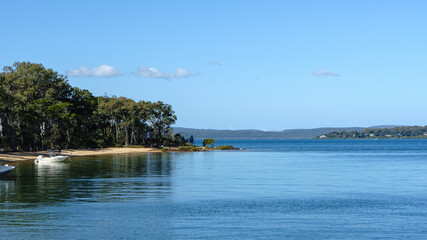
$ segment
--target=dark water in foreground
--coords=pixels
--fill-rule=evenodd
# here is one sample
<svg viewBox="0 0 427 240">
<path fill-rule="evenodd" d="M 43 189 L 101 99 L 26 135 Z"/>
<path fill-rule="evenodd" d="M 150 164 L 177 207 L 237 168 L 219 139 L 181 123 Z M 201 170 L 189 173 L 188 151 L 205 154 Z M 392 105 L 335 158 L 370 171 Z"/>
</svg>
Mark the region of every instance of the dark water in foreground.
<svg viewBox="0 0 427 240">
<path fill-rule="evenodd" d="M 0 239 L 427 239 L 427 140 L 234 140 L 220 143 L 247 148 L 243 151 L 188 153 L 174 153 L 76 158 L 64 163 L 48 164 L 20 163 L 14 173 L 0 181 Z"/>
</svg>

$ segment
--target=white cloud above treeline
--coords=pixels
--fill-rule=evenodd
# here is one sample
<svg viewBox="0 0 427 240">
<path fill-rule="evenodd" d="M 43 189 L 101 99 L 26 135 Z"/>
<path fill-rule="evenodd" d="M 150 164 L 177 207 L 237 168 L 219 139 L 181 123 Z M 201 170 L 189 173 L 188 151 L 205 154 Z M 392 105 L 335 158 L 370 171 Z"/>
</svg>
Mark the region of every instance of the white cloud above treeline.
<svg viewBox="0 0 427 240">
<path fill-rule="evenodd" d="M 338 77 L 341 75 L 339 74 L 334 72 L 330 72 L 321 70 L 317 71 L 313 71 L 312 74 L 312 75 L 317 76 L 329 76 Z"/>
<path fill-rule="evenodd" d="M 192 73 L 187 70 L 183 68 L 177 68 L 175 73 L 163 72 L 155 68 L 150 67 L 140 66 L 137 71 L 136 73 L 138 76 L 152 78 L 166 79 L 181 78 L 200 75 L 198 74 Z"/>
<path fill-rule="evenodd" d="M 91 69 L 82 66 L 75 70 L 69 70 L 68 72 L 68 76 L 77 77 L 112 77 L 116 76 L 123 75 L 123 72 L 120 71 L 116 68 L 112 66 L 103 64 L 102 65 L 95 67 Z"/>
</svg>

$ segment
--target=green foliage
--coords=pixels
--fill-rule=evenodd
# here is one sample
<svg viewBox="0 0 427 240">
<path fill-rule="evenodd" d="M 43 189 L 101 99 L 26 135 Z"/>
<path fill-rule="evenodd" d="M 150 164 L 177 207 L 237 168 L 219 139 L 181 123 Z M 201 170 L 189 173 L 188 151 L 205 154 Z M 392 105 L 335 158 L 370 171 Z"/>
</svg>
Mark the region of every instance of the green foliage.
<svg viewBox="0 0 427 240">
<path fill-rule="evenodd" d="M 391 128 L 365 129 L 362 131 L 354 131 L 346 132 L 348 131 L 332 132 L 323 136 L 329 139 L 361 139 L 384 138 L 427 138 L 427 126 L 423 127 L 419 126 L 412 126 L 410 127 L 399 127 Z"/>
<path fill-rule="evenodd" d="M 206 138 L 208 139 L 204 139 L 203 142 L 203 147 L 209 146 L 210 147 L 214 147 L 215 141 L 215 140 L 211 138 Z"/>
<path fill-rule="evenodd" d="M 187 152 L 202 151 L 204 150 L 200 147 L 194 146 L 195 145 L 191 145 L 189 146 L 182 146 L 178 148 L 178 151 Z"/>
<path fill-rule="evenodd" d="M 185 145 L 187 146 L 182 146 L 178 148 L 178 151 L 191 152 L 198 151 L 215 150 L 237 150 L 239 149 L 232 147 L 234 146 L 227 145 L 215 147 L 216 148 L 210 147 L 208 146 L 204 148 L 195 146 L 196 145 Z"/>
<path fill-rule="evenodd" d="M 168 152 L 169 150 L 169 148 L 165 147 L 164 146 L 161 150 L 161 152 Z"/>
<path fill-rule="evenodd" d="M 149 110 L 148 121 L 148 126 L 152 129 L 152 133 L 153 133 L 152 137 L 155 142 L 157 146 L 160 146 L 164 139 L 164 136 L 171 130 L 170 126 L 176 122 L 177 118 L 172 109 L 171 105 L 165 104 L 160 101 L 154 103 L 148 102 L 150 106 Z"/>
<path fill-rule="evenodd" d="M 39 147 L 52 148 L 61 144 L 66 137 L 66 133 L 61 131 L 73 116 L 70 98 L 72 94 L 72 89 L 64 76 L 59 74 L 51 69 L 46 69 L 40 64 L 35 64 L 27 62 L 16 62 L 12 67 L 6 66 L 0 76 L 0 122 L 2 130 L 1 134 L 3 147 L 8 147 L 14 150 L 20 149 L 29 150 Z"/>
<path fill-rule="evenodd" d="M 215 150 L 237 150 L 239 149 L 232 147 L 234 146 L 228 145 L 224 145 L 216 147 L 215 146 Z"/>
</svg>

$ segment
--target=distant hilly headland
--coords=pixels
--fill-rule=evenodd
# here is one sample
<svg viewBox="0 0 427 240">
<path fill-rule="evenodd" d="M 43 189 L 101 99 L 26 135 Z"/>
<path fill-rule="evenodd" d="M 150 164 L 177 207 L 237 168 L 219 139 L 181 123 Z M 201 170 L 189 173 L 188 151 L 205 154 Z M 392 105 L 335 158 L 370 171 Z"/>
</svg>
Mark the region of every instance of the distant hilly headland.
<svg viewBox="0 0 427 240">
<path fill-rule="evenodd" d="M 250 130 L 226 130 L 204 129 L 187 128 L 179 127 L 174 127 L 173 129 L 175 134 L 178 133 L 186 137 L 192 136 L 197 139 L 207 138 L 222 139 L 310 139 L 335 132 L 361 132 L 367 129 L 391 129 L 400 126 L 388 125 L 382 126 L 374 126 L 366 128 L 361 127 L 325 128 L 301 129 L 291 129 L 280 131 L 272 131 Z"/>
<path fill-rule="evenodd" d="M 398 127 L 386 128 L 368 128 L 361 131 L 336 131 L 321 135 L 316 138 L 323 139 L 394 139 L 411 138 L 409 139 L 416 138 L 427 138 L 427 126 L 396 126 Z"/>
</svg>

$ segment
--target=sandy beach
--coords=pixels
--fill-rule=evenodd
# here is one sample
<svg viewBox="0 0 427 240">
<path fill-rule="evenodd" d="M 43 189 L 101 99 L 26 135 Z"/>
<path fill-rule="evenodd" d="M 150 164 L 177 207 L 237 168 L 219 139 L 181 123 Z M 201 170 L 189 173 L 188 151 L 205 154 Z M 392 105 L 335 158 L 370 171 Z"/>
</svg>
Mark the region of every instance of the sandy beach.
<svg viewBox="0 0 427 240">
<path fill-rule="evenodd" d="M 98 155 L 119 154 L 131 154 L 146 153 L 161 152 L 160 149 L 150 148 L 116 148 L 111 147 L 111 148 L 94 149 L 82 150 L 77 150 L 73 149 L 69 150 L 62 150 L 61 155 L 72 157 L 82 157 Z M 0 161 L 18 161 L 35 160 L 37 156 L 42 155 L 48 153 L 45 151 L 41 151 L 37 152 L 22 152 L 0 153 Z"/>
</svg>

